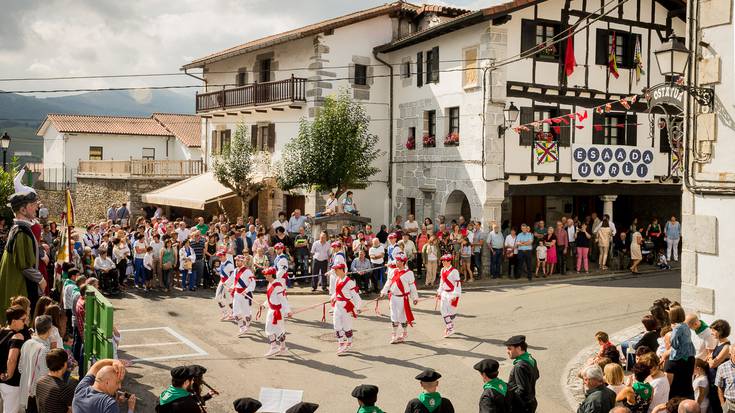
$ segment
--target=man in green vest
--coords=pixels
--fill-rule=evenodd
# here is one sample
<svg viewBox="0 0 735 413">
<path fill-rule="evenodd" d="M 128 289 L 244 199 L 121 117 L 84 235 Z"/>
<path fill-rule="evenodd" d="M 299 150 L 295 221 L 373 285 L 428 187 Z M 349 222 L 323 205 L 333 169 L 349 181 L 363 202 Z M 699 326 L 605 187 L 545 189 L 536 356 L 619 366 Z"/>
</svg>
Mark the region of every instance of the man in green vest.
<svg viewBox="0 0 735 413">
<path fill-rule="evenodd" d="M 420 381 L 420 385 L 423 390 L 419 397 L 408 402 L 405 413 L 454 413 L 454 409 L 450 400 L 442 397 L 438 391 L 438 380 L 442 377 L 439 373 L 432 369 L 426 369 L 414 378 Z"/>
<path fill-rule="evenodd" d="M 504 344 L 506 347 L 509 358 L 513 360 L 513 365 L 508 382 L 508 389 L 510 393 L 512 410 L 515 413 L 535 413 L 538 404 L 535 395 L 535 385 L 540 376 L 536 360 L 527 352 L 527 348 L 526 337 L 522 335 L 517 335 L 508 339 Z"/>
<path fill-rule="evenodd" d="M 479 372 L 484 384 L 482 389 L 484 389 L 479 402 L 479 413 L 511 413 L 509 398 L 507 397 L 508 385 L 502 379 L 498 378 L 499 364 L 496 360 L 490 359 L 484 359 L 474 365 L 474 369 Z"/>
<path fill-rule="evenodd" d="M 373 385 L 359 385 L 354 388 L 351 395 L 358 400 L 359 406 L 357 413 L 383 413 L 383 411 L 375 405 L 377 401 L 378 387 Z"/>
<path fill-rule="evenodd" d="M 161 393 L 158 404 L 155 408 L 156 413 L 201 413 L 201 409 L 193 393 L 191 393 L 191 388 L 193 381 L 193 375 L 191 369 L 187 366 L 180 366 L 172 369 L 170 373 L 172 378 L 170 386 Z"/>
<path fill-rule="evenodd" d="M 40 295 L 46 288 L 46 282 L 38 269 L 39 261 L 39 246 L 31 228 L 36 215 L 39 200 L 35 190 L 20 183 L 23 174 L 22 170 L 14 180 L 15 192 L 8 198 L 9 204 L 15 216 L 14 224 L 8 234 L 5 251 L 0 262 L 0 324 L 5 323 L 5 311 L 9 305 L 11 296 L 27 296 L 31 302 L 30 308 L 34 309 Z"/>
</svg>

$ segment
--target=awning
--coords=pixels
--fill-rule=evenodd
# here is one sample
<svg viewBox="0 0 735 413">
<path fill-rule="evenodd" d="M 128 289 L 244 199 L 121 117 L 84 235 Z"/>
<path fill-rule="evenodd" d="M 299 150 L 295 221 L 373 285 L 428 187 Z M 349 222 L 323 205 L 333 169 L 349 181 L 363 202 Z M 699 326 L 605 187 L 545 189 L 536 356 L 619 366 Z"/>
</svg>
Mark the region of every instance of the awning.
<svg viewBox="0 0 735 413">
<path fill-rule="evenodd" d="M 212 172 L 208 172 L 203 174 L 177 182 L 150 192 L 142 194 L 141 198 L 144 203 L 159 205 L 165 205 L 200 210 L 204 210 L 206 204 L 235 196 L 232 190 L 226 187 L 217 181 Z"/>
</svg>

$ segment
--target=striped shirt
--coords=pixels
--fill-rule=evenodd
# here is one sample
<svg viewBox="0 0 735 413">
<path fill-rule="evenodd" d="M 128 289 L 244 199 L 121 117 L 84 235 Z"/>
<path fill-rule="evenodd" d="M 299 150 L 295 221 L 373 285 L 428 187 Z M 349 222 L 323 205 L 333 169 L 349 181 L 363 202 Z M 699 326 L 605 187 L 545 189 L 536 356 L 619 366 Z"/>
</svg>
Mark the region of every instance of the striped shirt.
<svg viewBox="0 0 735 413">
<path fill-rule="evenodd" d="M 63 380 L 59 378 L 48 375 L 39 380 L 36 387 L 36 401 L 39 412 L 50 413 L 67 413 L 69 408 L 72 404 L 73 397 L 77 382 L 72 379 L 67 383 Z"/>
</svg>

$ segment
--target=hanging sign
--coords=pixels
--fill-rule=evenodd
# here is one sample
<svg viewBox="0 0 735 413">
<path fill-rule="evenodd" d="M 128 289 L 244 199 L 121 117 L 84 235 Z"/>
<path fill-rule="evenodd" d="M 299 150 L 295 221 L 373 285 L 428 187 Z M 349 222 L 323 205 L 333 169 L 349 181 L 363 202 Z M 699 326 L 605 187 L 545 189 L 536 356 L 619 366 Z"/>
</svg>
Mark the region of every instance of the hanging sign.
<svg viewBox="0 0 735 413">
<path fill-rule="evenodd" d="M 653 164 L 655 153 L 652 149 L 631 146 L 584 144 L 574 144 L 572 148 L 572 180 L 616 180 L 639 181 L 649 181 L 654 179 Z"/>
<path fill-rule="evenodd" d="M 648 102 L 650 108 L 660 105 L 667 105 L 675 107 L 683 112 L 684 108 L 684 92 L 680 87 L 673 85 L 663 84 L 661 85 L 655 86 L 647 90 Z"/>
</svg>

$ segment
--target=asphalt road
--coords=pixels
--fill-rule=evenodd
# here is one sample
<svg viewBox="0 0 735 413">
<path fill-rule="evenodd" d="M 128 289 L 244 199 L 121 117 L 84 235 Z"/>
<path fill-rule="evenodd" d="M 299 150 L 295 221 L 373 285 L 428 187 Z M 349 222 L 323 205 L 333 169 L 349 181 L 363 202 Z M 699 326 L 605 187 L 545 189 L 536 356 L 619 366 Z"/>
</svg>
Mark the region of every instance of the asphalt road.
<svg viewBox="0 0 735 413">
<path fill-rule="evenodd" d="M 595 331 L 602 330 L 613 333 L 637 323 L 655 298 L 679 299 L 679 272 L 671 271 L 632 278 L 562 282 L 467 292 L 460 299 L 456 336 L 442 339 L 443 324 L 432 299 L 420 302 L 415 311 L 417 322 L 410 330 L 408 343 L 389 345 L 390 327 L 388 317 L 375 315 L 371 306 L 356 322 L 354 353 L 338 358 L 331 323 L 321 323 L 322 307 L 301 313 L 287 323 L 289 355 L 267 360 L 262 355 L 267 351 L 262 322 L 255 323 L 248 338 L 236 338 L 237 328 L 234 324 L 219 321 L 219 311 L 210 291 L 167 296 L 150 293 L 147 297 L 132 295 L 114 300 L 116 325 L 124 332 L 120 357 L 138 359 L 130 369 L 124 387 L 141 398 L 137 412 L 151 412 L 158 396 L 170 380 L 169 369 L 174 366 L 195 363 L 209 368 L 205 379 L 222 394 L 206 404 L 209 412 L 231 412 L 233 399 L 246 396 L 258 398 L 261 386 L 304 390 L 304 400 L 321 403 L 320 413 L 356 411 L 356 404 L 349 394 L 356 384 L 369 383 L 380 386 L 379 406 L 387 412 L 402 412 L 407 401 L 420 391 L 414 377 L 422 368 L 431 367 L 443 374 L 439 391 L 452 400 L 457 412 L 476 412 L 482 381 L 472 367 L 479 359 L 490 357 L 501 360 L 501 377 L 507 378 L 510 367 L 502 341 L 513 335 L 526 334 L 531 352 L 539 362 L 541 377 L 537 390 L 540 413 L 569 412 L 569 408 L 561 390 L 564 365 L 581 349 L 593 343 Z M 291 296 L 292 308 L 298 309 L 323 301 L 326 296 Z M 387 302 L 381 301 L 382 313 L 388 314 Z"/>
</svg>

